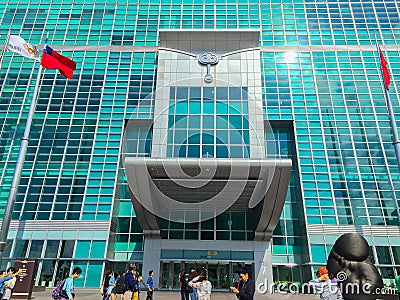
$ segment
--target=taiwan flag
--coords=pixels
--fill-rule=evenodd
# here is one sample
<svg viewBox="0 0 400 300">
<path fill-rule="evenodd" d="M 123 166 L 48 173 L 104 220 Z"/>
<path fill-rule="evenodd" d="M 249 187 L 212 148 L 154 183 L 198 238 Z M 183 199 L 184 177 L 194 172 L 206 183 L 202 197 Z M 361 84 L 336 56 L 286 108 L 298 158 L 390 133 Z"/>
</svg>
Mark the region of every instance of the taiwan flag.
<svg viewBox="0 0 400 300">
<path fill-rule="evenodd" d="M 381 66 L 383 77 L 384 83 L 386 90 L 389 90 L 390 79 L 390 75 L 387 66 L 387 61 L 386 61 L 382 52 L 380 48 L 377 49 L 379 49 L 379 53 Z"/>
<path fill-rule="evenodd" d="M 43 52 L 42 57 L 41 64 L 44 68 L 53 69 L 57 69 L 60 71 L 62 75 L 70 79 L 71 79 L 73 75 L 73 72 L 76 68 L 76 63 L 72 60 L 60 54 L 55 51 L 50 47 L 46 45 Z"/>
</svg>

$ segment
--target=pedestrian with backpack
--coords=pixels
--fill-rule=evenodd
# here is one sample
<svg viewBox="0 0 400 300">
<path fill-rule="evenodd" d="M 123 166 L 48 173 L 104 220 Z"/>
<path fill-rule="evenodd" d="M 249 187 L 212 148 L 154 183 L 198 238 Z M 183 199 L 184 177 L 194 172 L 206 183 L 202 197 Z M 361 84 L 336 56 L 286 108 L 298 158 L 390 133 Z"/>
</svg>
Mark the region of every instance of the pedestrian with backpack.
<svg viewBox="0 0 400 300">
<path fill-rule="evenodd" d="M 139 291 L 138 290 L 138 278 L 136 270 L 136 265 L 134 264 L 130 264 L 129 267 L 128 271 L 125 275 L 125 282 L 126 290 L 123 297 L 123 300 L 138 300 Z"/>
<path fill-rule="evenodd" d="M 115 287 L 115 293 L 117 295 L 115 296 L 120 295 L 120 299 L 123 300 L 123 296 L 127 289 L 125 283 L 126 273 L 124 273 L 116 280 Z"/>
<path fill-rule="evenodd" d="M 75 294 L 73 293 L 74 287 L 74 279 L 79 277 L 80 276 L 82 272 L 81 268 L 77 267 L 76 266 L 73 270 L 73 274 L 67 278 L 64 282 L 62 288 L 61 286 L 60 294 L 59 292 L 60 298 L 58 299 L 67 299 L 72 300 L 75 298 Z"/>
<path fill-rule="evenodd" d="M 190 294 L 188 288 L 189 278 L 189 274 L 187 274 L 186 269 L 182 269 L 179 277 L 180 287 L 181 296 L 181 300 L 190 300 L 189 295 Z"/>
</svg>

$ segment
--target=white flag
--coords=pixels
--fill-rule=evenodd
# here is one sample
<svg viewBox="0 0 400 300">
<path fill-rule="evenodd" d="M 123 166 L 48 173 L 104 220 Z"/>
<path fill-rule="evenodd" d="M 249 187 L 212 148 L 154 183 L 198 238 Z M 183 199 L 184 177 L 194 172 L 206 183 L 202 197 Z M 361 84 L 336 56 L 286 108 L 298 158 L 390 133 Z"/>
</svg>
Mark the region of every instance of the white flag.
<svg viewBox="0 0 400 300">
<path fill-rule="evenodd" d="M 25 57 L 38 60 L 39 58 L 39 53 L 35 45 L 32 45 L 28 43 L 22 38 L 18 36 L 12 35 L 10 35 L 7 47 L 7 50 L 18 54 Z"/>
</svg>

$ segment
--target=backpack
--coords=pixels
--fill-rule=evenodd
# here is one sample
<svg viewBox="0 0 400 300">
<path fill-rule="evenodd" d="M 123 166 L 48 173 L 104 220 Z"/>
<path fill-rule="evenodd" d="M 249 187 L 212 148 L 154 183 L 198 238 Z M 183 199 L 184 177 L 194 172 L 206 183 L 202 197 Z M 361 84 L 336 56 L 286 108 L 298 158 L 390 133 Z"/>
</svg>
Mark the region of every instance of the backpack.
<svg viewBox="0 0 400 300">
<path fill-rule="evenodd" d="M 191 286 L 190 287 L 188 283 L 190 282 L 190 278 L 189 276 L 185 276 L 184 278 L 185 284 L 186 282 L 185 290 L 186 292 L 191 293 L 193 292 L 193 288 Z"/>
<path fill-rule="evenodd" d="M 189 293 L 189 294 L 192 293 L 193 293 L 194 289 L 190 286 L 188 284 L 185 288 L 185 291 Z"/>
<path fill-rule="evenodd" d="M 60 294 L 61 290 L 63 287 L 66 279 L 65 279 L 60 282 L 61 281 L 58 281 L 56 287 L 53 291 L 52 294 L 52 298 L 55 299 L 59 299 L 61 298 Z"/>
<path fill-rule="evenodd" d="M 125 281 L 126 274 L 123 274 L 122 276 L 117 279 L 115 287 L 116 294 L 124 294 L 127 290 L 126 286 Z"/>
</svg>

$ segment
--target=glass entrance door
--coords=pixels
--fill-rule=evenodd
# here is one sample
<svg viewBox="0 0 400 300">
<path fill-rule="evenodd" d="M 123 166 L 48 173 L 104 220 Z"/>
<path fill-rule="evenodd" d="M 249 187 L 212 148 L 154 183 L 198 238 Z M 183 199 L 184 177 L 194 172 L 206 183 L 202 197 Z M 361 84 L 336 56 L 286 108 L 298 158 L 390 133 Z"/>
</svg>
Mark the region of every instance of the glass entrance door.
<svg viewBox="0 0 400 300">
<path fill-rule="evenodd" d="M 218 274 L 218 263 L 216 262 L 209 262 L 207 267 L 208 275 L 208 280 L 211 282 L 213 289 L 218 289 L 218 278 L 217 280 Z"/>
<path fill-rule="evenodd" d="M 238 277 L 236 274 L 236 270 L 246 267 L 250 274 L 251 278 L 253 278 L 254 266 L 253 264 L 240 263 L 236 262 L 220 261 L 184 261 L 180 262 L 168 261 L 162 261 L 160 267 L 160 289 L 179 290 L 179 273 L 184 267 L 189 272 L 192 267 L 198 270 L 204 267 L 208 270 L 208 279 L 212 284 L 212 290 L 221 290 L 228 291 L 230 287 L 234 285 L 235 281 L 238 281 Z"/>
<path fill-rule="evenodd" d="M 161 263 L 160 274 L 160 288 L 163 289 L 169 289 L 171 285 L 170 282 L 169 277 L 170 279 L 170 262 L 163 262 Z"/>
<path fill-rule="evenodd" d="M 160 279 L 159 284 L 161 289 L 167 289 L 171 290 L 180 288 L 179 281 L 179 275 L 182 268 L 183 267 L 181 262 L 163 261 L 162 260 L 160 267 Z"/>
<path fill-rule="evenodd" d="M 229 263 L 219 263 L 218 266 L 218 274 L 217 279 L 219 287 L 218 288 L 220 289 L 229 290 L 231 278 L 232 274 L 231 276 L 229 268 Z"/>
<path fill-rule="evenodd" d="M 212 283 L 213 289 L 222 290 L 229 290 L 231 279 L 232 274 L 230 274 L 230 269 L 229 262 L 208 262 L 208 268 L 207 266 L 208 272 L 208 280 Z"/>
</svg>

